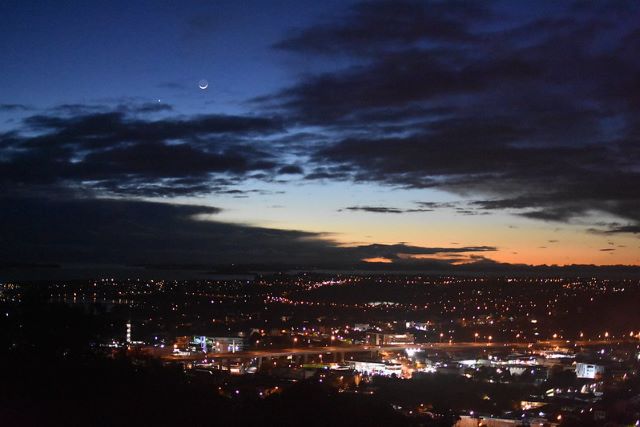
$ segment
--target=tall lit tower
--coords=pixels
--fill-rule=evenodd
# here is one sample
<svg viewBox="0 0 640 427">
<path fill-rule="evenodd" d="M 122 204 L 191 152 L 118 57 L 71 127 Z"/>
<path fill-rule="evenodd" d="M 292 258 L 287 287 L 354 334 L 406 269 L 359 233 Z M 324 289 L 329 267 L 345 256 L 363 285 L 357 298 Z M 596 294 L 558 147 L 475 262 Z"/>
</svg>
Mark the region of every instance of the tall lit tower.
<svg viewBox="0 0 640 427">
<path fill-rule="evenodd" d="M 126 324 L 126 343 L 129 344 L 131 343 L 131 321 L 128 321 Z"/>
</svg>

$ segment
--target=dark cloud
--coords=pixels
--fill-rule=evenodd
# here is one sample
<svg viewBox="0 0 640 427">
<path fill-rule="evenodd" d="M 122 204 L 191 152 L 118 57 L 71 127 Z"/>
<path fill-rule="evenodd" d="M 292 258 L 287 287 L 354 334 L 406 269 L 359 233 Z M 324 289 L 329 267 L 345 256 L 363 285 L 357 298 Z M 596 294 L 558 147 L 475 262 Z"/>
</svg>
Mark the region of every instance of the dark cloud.
<svg viewBox="0 0 640 427">
<path fill-rule="evenodd" d="M 173 111 L 173 107 L 167 103 L 157 102 L 147 102 L 141 104 L 132 106 L 124 105 L 119 108 L 120 109 L 126 111 L 141 113 L 145 113 L 164 112 Z"/>
<path fill-rule="evenodd" d="M 406 211 L 396 208 L 380 206 L 352 206 L 344 208 L 344 210 L 355 211 L 361 211 L 373 213 L 402 213 Z"/>
<path fill-rule="evenodd" d="M 306 76 L 279 93 L 256 100 L 266 108 L 275 108 L 299 123 L 315 125 L 326 132 L 327 141 L 311 149 L 316 167 L 305 178 L 379 183 L 410 188 L 431 188 L 450 192 L 476 202 L 457 210 L 463 215 L 502 209 L 530 219 L 565 222 L 600 214 L 627 222 L 609 232 L 637 232 L 640 221 L 640 123 L 639 59 L 636 53 L 640 46 L 640 7 L 637 2 L 620 2 L 617 8 L 607 8 L 604 3 L 541 3 L 515 8 L 522 12 L 503 20 L 509 10 L 493 3 L 417 2 L 362 2 L 351 8 L 343 18 L 301 30 L 277 44 L 277 48 L 298 55 L 314 52 L 343 65 Z"/>
<path fill-rule="evenodd" d="M 372 213 L 390 213 L 394 214 L 403 213 L 432 212 L 434 210 L 432 209 L 421 208 L 403 209 L 391 207 L 379 206 L 351 206 L 338 210 L 341 211 L 345 210 L 350 211 L 360 211 Z"/>
<path fill-rule="evenodd" d="M 295 165 L 288 165 L 281 167 L 278 171 L 279 174 L 304 174 L 304 170 L 299 166 Z"/>
<path fill-rule="evenodd" d="M 474 215 L 482 215 L 489 214 L 486 212 L 479 212 L 475 210 L 465 209 L 461 208 L 457 208 L 459 209 L 456 209 L 456 213 L 463 215 L 473 216 Z"/>
<path fill-rule="evenodd" d="M 0 112 L 4 112 L 25 111 L 29 111 L 33 108 L 29 106 L 24 104 L 10 104 L 4 103 L 6 104 L 0 104 Z"/>
<path fill-rule="evenodd" d="M 134 114 L 145 114 L 163 112 L 169 112 L 174 110 L 173 106 L 160 100 L 151 102 L 137 98 L 132 98 L 125 97 L 121 98 L 117 98 L 105 103 L 86 104 L 82 103 L 72 103 L 60 104 L 45 110 L 47 115 L 56 116 L 64 116 L 61 118 L 70 118 L 74 116 L 87 116 L 101 113 L 106 114 L 111 113 Z M 115 102 L 115 106 L 111 105 Z"/>
<path fill-rule="evenodd" d="M 457 207 L 457 204 L 453 202 L 429 202 L 419 201 L 421 202 L 416 202 L 417 205 L 423 207 L 423 208 L 434 209 L 452 209 Z"/>
<path fill-rule="evenodd" d="M 71 197 L 48 198 L 6 197 L 2 199 L 3 208 L 0 212 L 0 256 L 3 262 L 41 264 L 93 263 L 127 265 L 166 264 L 252 264 L 257 262 L 310 268 L 319 266 L 352 268 L 360 263 L 362 259 L 380 257 L 401 261 L 403 255 L 421 256 L 495 251 L 493 247 L 481 246 L 476 247 L 436 248 L 409 246 L 404 244 L 343 247 L 317 233 L 280 230 L 232 224 L 211 220 L 221 209 L 205 206 L 179 205 L 119 199 L 91 199 Z"/>
<path fill-rule="evenodd" d="M 395 108 L 402 107 L 409 103 L 432 99 L 444 94 L 453 93 L 460 94 L 481 89 L 479 78 L 472 70 L 454 71 L 434 60 L 431 52 L 423 51 L 388 54 L 369 67 L 358 66 L 343 72 L 334 74 L 325 74 L 310 78 L 302 83 L 281 93 L 275 98 L 282 102 L 282 107 L 295 111 L 302 120 L 318 124 L 338 123 L 353 119 L 359 119 L 360 112 L 367 115 L 374 113 L 382 114 L 380 109 L 390 106 Z"/>
<path fill-rule="evenodd" d="M 544 209 L 531 211 L 527 211 L 520 214 L 522 216 L 527 218 L 540 220 L 547 221 L 567 221 L 578 214 L 575 210 L 570 208 L 565 208 L 551 207 Z"/>
<path fill-rule="evenodd" d="M 91 276 L 95 274 L 124 274 L 145 275 L 144 271 L 131 269 L 141 267 L 157 272 L 157 268 L 183 272 L 181 276 L 188 277 L 229 265 L 250 269 L 267 270 L 300 269 L 418 271 L 434 273 L 556 275 L 639 275 L 640 268 L 613 266 L 606 268 L 591 266 L 532 266 L 497 263 L 481 254 L 492 254 L 497 248 L 489 246 L 423 247 L 404 244 L 377 244 L 350 246 L 336 243 L 323 234 L 290 230 L 272 229 L 215 221 L 219 208 L 206 206 L 180 205 L 121 199 L 98 199 L 77 197 L 62 189 L 60 193 L 35 197 L 1 197 L 0 217 L 0 277 L 48 277 Z M 370 262 L 381 259 L 391 262 Z"/>
<path fill-rule="evenodd" d="M 309 173 L 303 177 L 307 180 L 348 180 L 351 176 L 350 171 L 350 167 L 346 167 L 340 166 L 330 167 L 318 166 Z"/>
<path fill-rule="evenodd" d="M 0 148 L 5 153 L 0 160 L 0 185 L 8 186 L 49 185 L 87 186 L 100 191 L 144 196 L 196 194 L 214 192 L 221 188 L 216 178 L 242 177 L 252 172 L 263 171 L 273 174 L 280 165 L 270 147 L 259 143 L 259 138 L 282 131 L 282 123 L 277 119 L 243 116 L 203 115 L 181 118 L 148 119 L 138 114 L 171 111 L 170 107 L 162 103 L 143 104 L 120 105 L 116 110 L 106 111 L 100 106 L 66 105 L 60 107 L 50 114 L 33 115 L 24 119 L 22 128 L 0 135 Z"/>
<path fill-rule="evenodd" d="M 631 233 L 636 234 L 640 233 L 640 225 L 627 225 L 625 226 L 616 226 L 608 230 L 606 230 L 610 233 Z"/>
<path fill-rule="evenodd" d="M 497 250 L 497 248 L 489 246 L 447 247 L 442 247 L 428 248 L 416 246 L 411 246 L 403 244 L 388 245 L 378 244 L 373 244 L 369 245 L 352 247 L 347 249 L 357 254 L 358 258 L 362 258 L 383 257 L 392 260 L 401 259 L 403 255 L 409 255 L 404 259 L 416 260 L 410 256 L 446 255 L 465 254 L 480 252 L 492 252 Z"/>
<path fill-rule="evenodd" d="M 410 46 L 426 39 L 453 42 L 469 41 L 473 38 L 467 27 L 467 20 L 472 17 L 486 17 L 490 11 L 480 3 L 430 1 L 426 2 L 404 1 L 369 1 L 353 5 L 346 16 L 340 20 L 295 32 L 288 38 L 276 44 L 276 48 L 290 51 L 329 54 L 342 53 L 362 55 L 399 46 Z"/>
</svg>

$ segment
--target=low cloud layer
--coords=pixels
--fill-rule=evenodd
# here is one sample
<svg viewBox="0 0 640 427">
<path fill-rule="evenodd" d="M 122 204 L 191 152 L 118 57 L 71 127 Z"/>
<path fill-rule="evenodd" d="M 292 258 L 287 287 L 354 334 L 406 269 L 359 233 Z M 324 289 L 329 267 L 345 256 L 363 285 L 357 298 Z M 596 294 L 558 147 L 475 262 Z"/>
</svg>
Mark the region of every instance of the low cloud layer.
<svg viewBox="0 0 640 427">
<path fill-rule="evenodd" d="M 59 198 L 14 198 L 3 198 L 3 208 L 0 212 L 0 255 L 5 264 L 60 264 L 89 263 L 111 265 L 195 265 L 208 266 L 238 264 L 282 265 L 291 268 L 355 268 L 366 258 L 382 258 L 399 261 L 405 265 L 419 267 L 421 263 L 419 257 L 439 256 L 449 254 L 456 258 L 475 253 L 496 251 L 494 247 L 421 247 L 402 244 L 388 245 L 341 246 L 323 234 L 298 231 L 280 230 L 219 222 L 214 217 L 221 211 L 215 207 L 161 203 L 116 199 Z M 444 267 L 449 263 L 440 259 L 439 264 Z"/>
<path fill-rule="evenodd" d="M 182 278 L 232 267 L 253 270 L 297 270 L 301 269 L 415 271 L 437 274 L 461 273 L 466 274 L 586 275 L 601 274 L 612 276 L 640 275 L 640 268 L 618 266 L 600 267 L 585 265 L 563 267 L 518 265 L 499 263 L 489 259 L 498 248 L 487 246 L 424 247 L 404 244 L 377 244 L 346 246 L 337 243 L 325 234 L 290 230 L 281 230 L 215 221 L 220 209 L 207 206 L 181 205 L 121 199 L 102 199 L 63 197 L 4 197 L 0 216 L 0 277 L 67 277 L 80 274 L 82 278 L 99 271 L 103 274 L 124 274 L 145 275 L 170 270 Z"/>
</svg>

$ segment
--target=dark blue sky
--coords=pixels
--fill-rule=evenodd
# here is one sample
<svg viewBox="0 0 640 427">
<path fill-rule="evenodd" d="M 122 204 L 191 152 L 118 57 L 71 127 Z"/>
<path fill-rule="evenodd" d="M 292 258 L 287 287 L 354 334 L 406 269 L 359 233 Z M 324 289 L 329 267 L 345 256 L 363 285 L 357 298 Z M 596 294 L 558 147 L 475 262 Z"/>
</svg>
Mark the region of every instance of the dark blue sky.
<svg viewBox="0 0 640 427">
<path fill-rule="evenodd" d="M 0 211 L 0 255 L 11 263 L 140 265 L 237 263 L 356 267 L 384 264 L 400 268 L 483 270 L 545 264 L 640 265 L 640 83 L 640 3 L 633 1 L 331 1 L 207 1 L 165 2 L 17 1 L 0 3 L 0 187 L 4 209 Z M 197 87 L 201 78 L 210 82 L 206 91 Z"/>
<path fill-rule="evenodd" d="M 62 103 L 103 101 L 126 97 L 167 101 L 189 112 L 206 108 L 226 111 L 237 110 L 241 102 L 285 86 L 300 74 L 336 68 L 336 64 L 348 63 L 350 58 L 320 58 L 311 53 L 295 58 L 271 47 L 297 29 L 302 29 L 340 17 L 353 1 L 331 0 L 319 2 L 310 0 L 236 1 L 229 0 L 168 2 L 158 1 L 116 1 L 102 2 L 68 1 L 57 2 L 28 0 L 21 2 L 6 2 L 0 6 L 2 90 L 2 101 L 45 107 Z M 563 9 L 554 2 L 541 2 L 533 6 L 524 2 L 495 2 L 502 19 L 477 24 L 484 29 L 508 28 L 523 19 L 528 20 Z M 196 90 L 198 81 L 203 78 L 209 81 L 211 90 L 204 94 Z"/>
<path fill-rule="evenodd" d="M 26 1 L 22 2 L 4 2 L 0 7 L 2 90 L 2 100 L 42 107 L 71 102 L 92 102 L 125 97 L 166 101 L 186 110 L 202 109 L 204 105 L 213 110 L 237 109 L 240 102 L 283 86 L 291 76 L 286 57 L 273 51 L 270 46 L 278 41 L 292 28 L 308 26 L 319 17 L 336 13 L 346 3 L 341 1 L 275 1 L 267 3 L 259 1 L 189 1 L 181 2 L 135 1 L 92 2 L 78 1 Z M 203 78 L 209 81 L 211 90 L 204 94 L 197 91 L 197 82 Z M 299 63 L 292 66 L 302 69 L 304 65 Z"/>
</svg>

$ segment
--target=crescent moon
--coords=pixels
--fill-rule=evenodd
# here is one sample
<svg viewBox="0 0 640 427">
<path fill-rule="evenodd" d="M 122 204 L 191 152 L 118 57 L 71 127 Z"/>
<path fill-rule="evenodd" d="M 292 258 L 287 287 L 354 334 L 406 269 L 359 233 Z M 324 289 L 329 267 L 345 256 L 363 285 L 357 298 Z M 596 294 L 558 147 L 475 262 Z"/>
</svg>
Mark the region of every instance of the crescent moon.
<svg viewBox="0 0 640 427">
<path fill-rule="evenodd" d="M 200 89 L 204 90 L 208 88 L 208 81 L 204 79 L 200 80 L 198 85 Z"/>
</svg>

